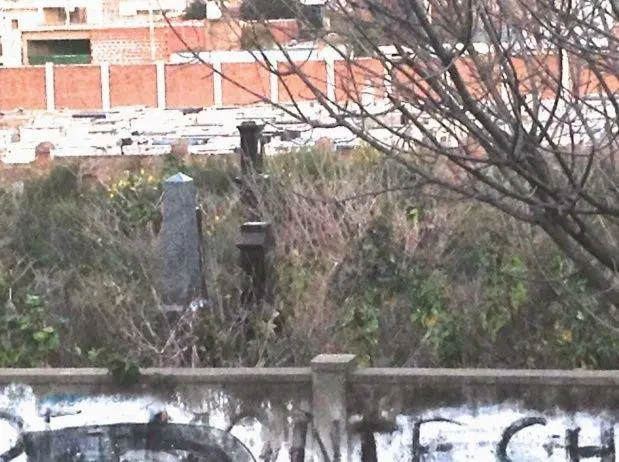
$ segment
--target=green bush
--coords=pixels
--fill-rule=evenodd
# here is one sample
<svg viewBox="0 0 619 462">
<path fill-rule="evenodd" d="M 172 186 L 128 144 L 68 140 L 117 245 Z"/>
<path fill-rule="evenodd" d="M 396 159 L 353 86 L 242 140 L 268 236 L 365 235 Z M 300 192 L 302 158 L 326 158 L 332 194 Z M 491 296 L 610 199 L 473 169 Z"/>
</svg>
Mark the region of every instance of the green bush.
<svg viewBox="0 0 619 462">
<path fill-rule="evenodd" d="M 109 202 L 115 214 L 121 220 L 121 224 L 128 231 L 136 228 L 143 228 L 157 217 L 159 204 L 162 193 L 162 185 L 160 180 L 152 175 L 147 175 L 143 170 L 139 172 L 126 171 L 123 177 L 118 181 L 110 186 L 108 193 Z"/>
<path fill-rule="evenodd" d="M 60 339 L 58 328 L 48 323 L 45 314 L 45 305 L 43 299 L 37 295 L 27 294 L 24 300 L 17 300 L 18 306 L 14 304 L 12 300 L 5 302 L 0 315 L 0 367 L 38 367 L 45 366 L 50 356 L 56 354 L 60 349 Z M 67 321 L 59 318 L 56 322 L 57 326 L 63 326 Z"/>
</svg>

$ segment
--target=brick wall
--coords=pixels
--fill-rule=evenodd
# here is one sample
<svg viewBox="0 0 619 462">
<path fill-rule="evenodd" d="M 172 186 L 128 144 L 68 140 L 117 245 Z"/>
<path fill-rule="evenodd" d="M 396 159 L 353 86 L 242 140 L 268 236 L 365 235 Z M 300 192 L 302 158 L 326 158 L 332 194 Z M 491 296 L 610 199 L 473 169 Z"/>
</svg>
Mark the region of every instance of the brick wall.
<svg viewBox="0 0 619 462">
<path fill-rule="evenodd" d="M 192 50 L 197 51 L 207 51 L 207 43 L 205 27 L 203 23 L 198 21 L 193 21 L 189 24 L 176 24 L 173 29 L 166 29 L 166 38 L 168 49 L 171 54 Z"/>
<path fill-rule="evenodd" d="M 152 62 L 151 55 L 151 37 L 149 27 L 140 27 L 138 28 L 122 28 L 93 30 L 90 35 L 92 62 L 96 64 L 106 62 L 112 64 L 135 64 L 148 63 Z M 169 55 L 166 40 L 166 32 L 161 28 L 156 28 L 154 36 L 155 59 L 159 60 L 167 59 Z"/>
<path fill-rule="evenodd" d="M 110 98 L 112 107 L 142 105 L 153 107 L 157 107 L 157 81 L 156 70 L 155 65 L 139 64 L 137 65 L 114 65 L 110 66 Z"/>
<path fill-rule="evenodd" d="M 572 62 L 570 72 L 574 88 L 575 94 L 582 96 L 589 94 L 598 94 L 607 96 L 607 92 L 611 92 L 615 94 L 619 94 L 619 75 L 611 73 L 612 67 L 602 65 L 598 67 L 597 72 L 594 72 L 587 63 L 583 62 L 577 63 Z"/>
<path fill-rule="evenodd" d="M 279 81 L 279 100 L 283 102 L 306 100 L 315 100 L 315 96 L 305 83 L 302 78 L 294 74 L 289 74 L 292 70 L 296 68 L 300 69 L 310 83 L 320 91 L 326 94 L 327 85 L 326 62 L 317 61 L 295 62 L 293 67 L 288 63 L 280 63 L 277 70 L 283 74 Z"/>
<path fill-rule="evenodd" d="M 101 108 L 102 101 L 101 78 L 101 70 L 100 66 L 56 66 L 54 74 L 55 100 L 56 108 L 61 109 L 97 109 Z"/>
<path fill-rule="evenodd" d="M 240 50 L 240 26 L 232 23 L 191 21 L 174 24 L 174 29 L 161 25 L 155 26 L 154 35 L 155 60 L 168 60 L 172 54 L 190 50 L 197 51 L 226 50 Z M 114 28 L 98 29 L 90 31 L 92 62 L 96 64 L 106 62 L 113 64 L 141 64 L 152 63 L 151 54 L 151 33 L 149 27 L 135 27 L 133 28 Z"/>
<path fill-rule="evenodd" d="M 113 64 L 145 64 L 153 62 L 151 51 L 151 29 L 146 24 L 135 27 L 123 27 L 107 26 L 98 28 L 82 27 L 75 25 L 70 29 L 29 31 L 24 33 L 22 37 L 24 43 L 31 40 L 70 39 L 89 39 L 91 46 L 92 64 L 108 63 Z M 240 50 L 242 29 L 246 22 L 240 21 L 187 21 L 173 20 L 170 27 L 166 22 L 155 23 L 153 31 L 153 39 L 155 60 L 168 61 L 172 54 L 190 50 L 197 51 L 215 51 Z M 281 44 L 285 44 L 299 37 L 299 23 L 295 20 L 269 21 L 269 27 L 274 38 Z"/>
<path fill-rule="evenodd" d="M 252 94 L 252 92 L 264 98 L 270 98 L 270 75 L 263 65 L 256 63 L 226 63 L 222 65 L 222 73 L 230 79 L 224 78 L 222 82 L 223 106 L 243 105 L 256 103 L 261 101 L 261 98 Z"/>
<path fill-rule="evenodd" d="M 166 103 L 169 108 L 206 107 L 212 106 L 214 102 L 213 73 L 211 69 L 204 65 L 188 64 L 177 64 L 175 65 L 167 65 L 165 70 L 166 90 Z"/>
<path fill-rule="evenodd" d="M 434 97 L 439 97 L 432 90 L 427 83 L 412 67 L 404 64 L 399 64 L 392 69 L 391 74 L 393 93 L 403 100 L 413 100 L 426 98 L 428 94 L 432 95 Z"/>
<path fill-rule="evenodd" d="M 268 72 L 257 63 L 222 63 L 223 79 L 216 76 L 209 66 L 204 64 L 168 64 L 164 66 L 165 89 L 165 103 L 168 108 L 209 107 L 220 99 L 223 106 L 244 105 L 260 102 L 260 98 L 238 87 L 243 86 L 269 100 L 271 96 L 271 78 Z M 54 66 L 53 71 L 55 109 L 100 109 L 107 101 L 107 92 L 102 89 L 101 66 L 86 65 L 82 66 Z M 142 105 L 153 107 L 158 106 L 158 73 L 155 64 L 111 64 L 109 68 L 109 103 L 111 107 Z M 46 109 L 46 69 L 40 66 L 17 68 L 0 68 L 0 111 L 15 109 Z M 334 66 L 335 80 L 333 89 L 338 100 L 359 99 L 367 86 L 373 87 L 373 96 L 378 99 L 384 95 L 383 73 L 379 62 L 371 59 L 361 59 L 356 66 L 335 60 Z M 524 90 L 529 92 L 532 86 L 546 97 L 555 95 L 551 84 L 557 80 L 558 60 L 547 57 L 545 66 L 539 65 L 533 73 L 515 63 Z M 393 72 L 394 92 L 404 99 L 426 98 L 430 87 L 420 78 L 416 78 L 411 68 Z M 276 82 L 279 101 L 314 100 L 315 96 L 298 75 L 284 75 Z M 600 81 L 581 64 L 572 62 L 573 87 L 582 94 L 599 91 Z M 297 64 L 316 87 L 323 93 L 327 93 L 327 64 L 323 61 L 309 61 Z M 474 95 L 483 96 L 475 72 L 468 70 L 466 61 L 456 63 Z M 619 78 L 606 74 L 603 81 L 615 91 L 619 91 Z M 290 68 L 285 63 L 279 63 L 279 71 L 284 72 Z M 417 84 L 412 86 L 411 77 Z M 413 75 L 404 75 L 403 70 Z"/>
<path fill-rule="evenodd" d="M 154 37 L 155 59 L 160 60 L 168 60 L 172 54 L 187 51 L 225 51 L 241 49 L 241 34 L 243 23 L 222 21 L 184 21 L 172 23 L 173 28 L 159 24 L 154 28 Z M 92 63 L 97 64 L 105 62 L 113 64 L 140 64 L 151 63 L 151 33 L 149 27 L 117 28 L 94 29 L 87 32 L 91 42 Z M 297 21 L 275 21 L 270 25 L 273 36 L 281 43 L 287 43 L 298 36 L 299 29 Z"/>
<path fill-rule="evenodd" d="M 164 71 L 165 79 L 165 101 L 168 108 L 209 107 L 215 103 L 214 73 L 207 64 L 167 64 Z M 101 66 L 54 66 L 54 91 L 56 109 L 100 109 L 103 103 Z M 156 65 L 151 64 L 110 64 L 109 69 L 110 107 L 141 105 L 156 107 L 158 102 L 157 94 L 158 90 Z M 260 102 L 262 98 L 271 99 L 271 78 L 267 70 L 258 63 L 222 63 L 222 71 L 225 77 L 221 78 L 221 101 L 224 106 L 245 105 Z M 0 109 L 11 109 L 19 107 L 26 109 L 46 109 L 45 69 L 41 66 L 15 69 L 0 69 Z M 285 83 L 279 82 L 279 96 L 281 101 L 302 100 L 311 100 L 315 98 L 299 77 L 290 75 L 282 78 Z M 324 62 L 298 63 L 322 92 L 326 92 L 326 66 Z M 290 90 L 292 97 L 288 94 L 286 88 Z M 30 83 L 24 86 L 24 80 Z"/>
<path fill-rule="evenodd" d="M 241 30 L 239 24 L 220 21 L 194 21 L 190 23 L 175 23 L 172 28 L 165 28 L 167 48 L 169 55 L 176 53 L 190 51 L 211 51 L 216 50 L 221 51 L 240 50 L 240 36 Z"/>
<path fill-rule="evenodd" d="M 341 61 L 334 62 L 335 84 L 336 90 L 335 95 L 337 101 L 344 101 L 349 100 L 356 101 L 360 101 L 362 97 L 362 93 L 371 93 L 375 98 L 379 98 L 385 93 L 384 76 L 384 66 L 380 61 L 373 59 L 360 59 L 355 62 Z"/>
<path fill-rule="evenodd" d="M 17 68 L 0 68 L 0 110 L 9 110 L 18 108 L 27 109 L 44 109 L 46 106 L 45 83 L 45 69 L 42 67 Z"/>
<path fill-rule="evenodd" d="M 228 51 L 241 49 L 241 37 L 243 26 L 248 23 L 241 21 L 185 21 L 172 23 L 173 28 L 167 27 L 165 29 L 167 52 L 171 54 L 192 50 L 197 51 Z M 269 26 L 272 36 L 278 43 L 285 44 L 299 37 L 299 22 L 294 20 L 269 21 Z"/>
<path fill-rule="evenodd" d="M 282 20 L 274 20 L 268 22 L 270 32 L 275 42 L 282 44 L 289 43 L 291 40 L 298 39 L 300 34 L 300 26 L 298 21 L 294 19 L 284 19 Z"/>
</svg>

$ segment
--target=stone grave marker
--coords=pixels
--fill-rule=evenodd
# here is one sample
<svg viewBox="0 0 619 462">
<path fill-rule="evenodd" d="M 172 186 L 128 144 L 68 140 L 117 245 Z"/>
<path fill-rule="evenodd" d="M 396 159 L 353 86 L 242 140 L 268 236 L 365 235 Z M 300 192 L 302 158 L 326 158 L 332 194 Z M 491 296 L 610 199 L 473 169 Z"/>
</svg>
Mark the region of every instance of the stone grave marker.
<svg viewBox="0 0 619 462">
<path fill-rule="evenodd" d="M 178 173 L 164 180 L 163 212 L 162 226 L 160 236 L 160 242 L 162 258 L 162 299 L 167 311 L 177 312 L 188 306 L 192 301 L 201 296 L 202 283 L 200 249 L 200 239 L 196 214 L 197 196 L 197 191 L 192 178 L 182 173 Z"/>
</svg>

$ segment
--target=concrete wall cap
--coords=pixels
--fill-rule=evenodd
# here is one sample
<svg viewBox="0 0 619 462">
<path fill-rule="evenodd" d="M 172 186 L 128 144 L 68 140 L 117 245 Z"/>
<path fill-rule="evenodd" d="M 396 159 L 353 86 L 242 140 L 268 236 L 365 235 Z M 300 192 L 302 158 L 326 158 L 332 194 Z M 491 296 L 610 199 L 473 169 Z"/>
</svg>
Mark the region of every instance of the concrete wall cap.
<svg viewBox="0 0 619 462">
<path fill-rule="evenodd" d="M 356 368 L 356 355 L 352 354 L 321 354 L 312 359 L 311 364 L 311 368 L 313 372 L 323 372 L 344 373 L 352 371 Z"/>
</svg>

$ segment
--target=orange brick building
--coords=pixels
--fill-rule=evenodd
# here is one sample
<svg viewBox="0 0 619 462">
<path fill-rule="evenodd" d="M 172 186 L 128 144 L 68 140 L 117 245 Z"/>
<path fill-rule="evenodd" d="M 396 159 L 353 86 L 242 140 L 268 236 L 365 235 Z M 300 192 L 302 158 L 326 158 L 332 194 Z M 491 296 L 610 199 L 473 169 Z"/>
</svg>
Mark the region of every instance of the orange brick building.
<svg viewBox="0 0 619 462">
<path fill-rule="evenodd" d="M 152 29 L 148 26 L 102 27 L 83 26 L 66 29 L 49 27 L 44 30 L 22 32 L 22 65 L 43 64 L 41 55 L 47 53 L 40 44 L 69 41 L 83 45 L 84 59 L 73 63 L 78 64 L 141 64 L 161 60 L 168 61 L 172 54 L 190 50 L 199 52 L 241 50 L 242 23 L 234 21 L 174 21 L 171 27 L 166 24 L 157 24 Z M 292 20 L 272 22 L 272 34 L 285 44 L 297 36 L 299 28 L 297 22 Z M 39 48 L 32 54 L 32 44 L 36 44 Z M 48 55 L 54 55 L 53 50 L 49 50 Z M 33 56 L 38 57 L 37 61 L 33 60 Z"/>
<path fill-rule="evenodd" d="M 171 55 L 190 48 L 197 51 L 228 50 L 240 50 L 242 25 L 235 19 L 229 20 L 220 10 L 211 20 L 187 21 L 180 20 L 188 0 L 73 0 L 69 3 L 65 0 L 21 0 L 17 2 L 4 3 L 0 20 L 0 64 L 11 67 L 42 64 L 49 62 L 60 64 L 141 64 L 161 60 L 168 60 Z M 271 24 L 276 39 L 283 43 L 298 35 L 298 24 L 294 21 L 282 21 Z"/>
</svg>

